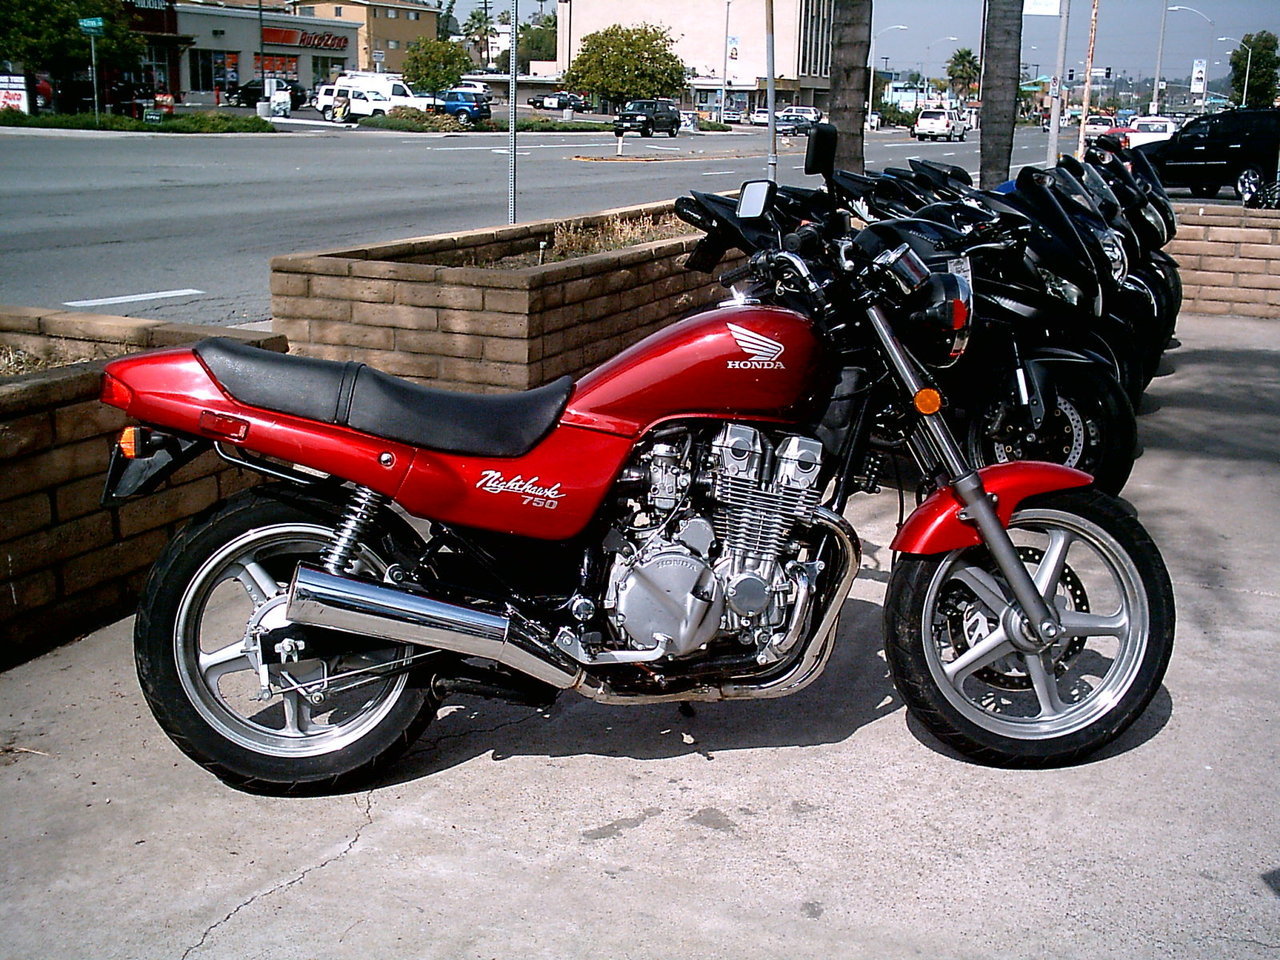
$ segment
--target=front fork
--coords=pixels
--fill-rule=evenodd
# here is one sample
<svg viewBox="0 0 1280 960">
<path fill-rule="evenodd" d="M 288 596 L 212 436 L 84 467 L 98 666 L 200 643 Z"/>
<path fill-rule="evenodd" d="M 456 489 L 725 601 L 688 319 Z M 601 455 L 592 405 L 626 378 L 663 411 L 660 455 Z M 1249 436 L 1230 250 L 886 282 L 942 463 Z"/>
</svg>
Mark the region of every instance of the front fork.
<svg viewBox="0 0 1280 960">
<path fill-rule="evenodd" d="M 1007 530 L 997 516 L 992 496 L 988 494 L 979 474 L 968 462 L 939 411 L 928 414 L 917 411 L 929 438 L 946 471 L 947 482 L 964 506 L 960 517 L 975 524 L 1021 608 L 1026 629 L 1034 638 L 1009 637 L 1016 647 L 1026 646 L 1031 651 L 1042 649 L 1055 642 L 1061 633 L 1061 626 L 1056 611 L 1045 600 L 1019 556 Z M 868 308 L 869 321 L 898 376 L 913 399 L 926 387 L 915 364 L 894 335 L 884 312 L 876 305 Z"/>
</svg>

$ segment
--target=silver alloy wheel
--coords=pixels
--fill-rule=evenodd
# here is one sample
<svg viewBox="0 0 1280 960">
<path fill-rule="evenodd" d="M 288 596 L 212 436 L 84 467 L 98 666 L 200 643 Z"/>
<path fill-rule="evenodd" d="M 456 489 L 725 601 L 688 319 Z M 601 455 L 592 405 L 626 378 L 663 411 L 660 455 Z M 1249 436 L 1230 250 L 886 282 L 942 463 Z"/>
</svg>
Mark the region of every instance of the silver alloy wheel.
<svg viewBox="0 0 1280 960">
<path fill-rule="evenodd" d="M 1256 169 L 1251 167 L 1247 167 L 1238 174 L 1236 185 L 1236 193 L 1239 198 L 1246 200 L 1261 189 L 1262 183 L 1261 173 Z"/>
<path fill-rule="evenodd" d="M 1057 606 L 1063 629 L 1062 639 L 1042 654 L 1021 653 L 1009 640 L 1010 631 L 1019 629 L 1010 613 L 1008 589 L 989 565 L 971 562 L 971 551 L 954 551 L 940 564 L 931 579 L 924 599 L 923 648 L 930 675 L 942 694 L 963 717 L 986 731 L 1014 739 L 1033 740 L 1062 737 L 1089 726 L 1110 712 L 1130 688 L 1139 672 L 1149 640 L 1150 612 L 1139 570 L 1118 542 L 1101 527 L 1078 515 L 1050 509 L 1028 509 L 1017 512 L 1009 531 L 1043 595 Z"/>
<path fill-rule="evenodd" d="M 317 756 L 339 751 L 374 730 L 394 706 L 408 681 L 404 673 L 333 693 L 317 706 L 296 690 L 284 690 L 275 682 L 270 703 L 256 699 L 260 689 L 257 655 L 249 636 L 252 627 L 282 624 L 282 599 L 289 586 L 275 575 L 288 576 L 298 559 L 315 559 L 332 541 L 333 531 L 321 525 L 291 523 L 258 527 L 231 541 L 202 564 L 184 590 L 178 609 L 172 647 L 184 692 L 205 722 L 227 739 L 256 753 L 281 757 Z M 407 655 L 407 648 L 389 648 L 323 660 L 305 660 L 276 670 L 275 678 L 306 685 L 337 673 L 391 664 Z M 356 572 L 381 576 L 386 565 L 365 549 L 358 554 Z"/>
</svg>

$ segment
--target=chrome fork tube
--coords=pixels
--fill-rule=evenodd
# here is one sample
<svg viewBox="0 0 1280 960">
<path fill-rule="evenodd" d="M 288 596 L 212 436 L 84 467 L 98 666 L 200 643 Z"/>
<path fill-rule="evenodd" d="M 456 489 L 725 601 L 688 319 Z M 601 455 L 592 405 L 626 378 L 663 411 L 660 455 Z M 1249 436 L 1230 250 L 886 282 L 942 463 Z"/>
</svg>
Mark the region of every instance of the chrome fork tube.
<svg viewBox="0 0 1280 960">
<path fill-rule="evenodd" d="M 965 507 L 961 514 L 976 525 L 993 558 L 1009 584 L 1031 629 L 1043 644 L 1052 643 L 1061 633 L 1057 615 L 1046 602 L 1020 558 L 1007 530 L 1000 521 L 980 476 L 969 463 L 940 413 L 919 415 L 947 471 L 951 487 Z M 893 333 L 887 317 L 879 307 L 873 306 L 867 309 L 870 323 L 896 372 L 912 396 L 925 386 L 916 367 Z"/>
</svg>

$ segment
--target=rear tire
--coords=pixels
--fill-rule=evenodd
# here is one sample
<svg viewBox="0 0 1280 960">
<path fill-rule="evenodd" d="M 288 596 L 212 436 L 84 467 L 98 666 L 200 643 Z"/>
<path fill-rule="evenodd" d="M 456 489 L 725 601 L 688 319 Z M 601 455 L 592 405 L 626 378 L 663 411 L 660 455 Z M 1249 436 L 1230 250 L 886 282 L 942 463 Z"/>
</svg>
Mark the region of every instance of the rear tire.
<svg viewBox="0 0 1280 960">
<path fill-rule="evenodd" d="M 652 137 L 654 131 L 652 127 L 646 125 L 641 127 L 640 132 L 641 136 L 645 138 Z"/>
<path fill-rule="evenodd" d="M 406 751 L 434 716 L 438 702 L 430 692 L 415 685 L 408 673 L 390 671 L 412 648 L 354 637 L 347 653 L 300 661 L 296 668 L 272 667 L 271 696 L 259 702 L 260 674 L 254 627 L 264 630 L 283 625 L 283 601 L 296 562 L 315 559 L 332 541 L 338 511 L 322 500 L 283 499 L 270 488 L 253 489 L 194 519 L 167 547 L 149 575 L 135 624 L 135 659 L 142 690 L 160 726 L 183 752 L 230 785 L 258 793 L 326 792 L 365 780 Z M 414 534 L 386 512 L 377 522 L 382 532 L 357 550 L 356 572 L 379 577 L 400 547 L 410 547 Z M 343 689 L 340 681 L 325 689 L 323 703 L 313 703 L 297 691 L 285 692 L 289 680 L 317 690 L 323 663 L 329 677 L 346 670 L 387 667 L 387 675 L 364 686 Z"/>
<path fill-rule="evenodd" d="M 1239 172 L 1233 185 L 1234 196 L 1238 200 L 1244 200 L 1246 193 L 1251 195 L 1261 189 L 1263 182 L 1263 176 L 1260 170 L 1253 166 L 1247 166 Z"/>
<path fill-rule="evenodd" d="M 905 555 L 893 568 L 886 599 L 886 654 L 893 681 L 911 713 L 940 740 L 979 762 L 1012 767 L 1045 767 L 1078 761 L 1116 738 L 1145 710 L 1161 685 L 1173 648 L 1175 612 L 1172 588 L 1160 553 L 1142 526 L 1119 502 L 1092 489 L 1055 492 L 1024 503 L 1014 512 L 1009 531 L 1033 578 L 1045 557 L 1060 557 L 1063 563 L 1042 589 L 1062 615 L 1065 636 L 1042 654 L 1020 652 L 1001 638 L 1009 622 L 994 599 L 1012 596 L 984 545 L 937 556 Z"/>
<path fill-rule="evenodd" d="M 1057 409 L 1048 414 L 1039 430 L 1028 440 L 1026 432 L 1009 429 L 992 430 L 1000 409 L 994 400 L 969 423 L 966 449 L 972 463 L 977 467 L 1016 460 L 1040 460 L 1066 465 L 1092 474 L 1096 488 L 1115 495 L 1123 488 L 1133 468 L 1137 434 L 1135 412 L 1122 387 L 1109 372 L 1093 362 L 1053 363 L 1053 386 L 1058 396 Z"/>
</svg>

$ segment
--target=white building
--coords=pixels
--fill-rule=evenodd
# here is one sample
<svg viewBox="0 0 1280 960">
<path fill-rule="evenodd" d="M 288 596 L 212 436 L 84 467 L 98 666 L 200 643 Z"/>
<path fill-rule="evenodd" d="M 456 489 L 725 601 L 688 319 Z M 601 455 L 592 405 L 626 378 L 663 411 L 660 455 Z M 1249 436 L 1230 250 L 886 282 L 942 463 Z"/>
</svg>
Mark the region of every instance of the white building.
<svg viewBox="0 0 1280 960">
<path fill-rule="evenodd" d="M 556 66 L 562 72 L 581 49 L 582 37 L 615 24 L 632 27 L 647 23 L 668 28 L 674 41 L 674 51 L 694 75 L 690 85 L 695 106 L 705 110 L 717 111 L 722 82 L 728 82 L 730 106 L 747 109 L 764 104 L 766 77 L 764 0 L 650 0 L 642 4 L 623 4 L 613 0 L 557 0 L 558 49 Z M 814 105 L 825 111 L 828 107 L 830 66 L 832 0 L 775 0 L 775 81 L 778 107 L 791 104 Z"/>
</svg>

